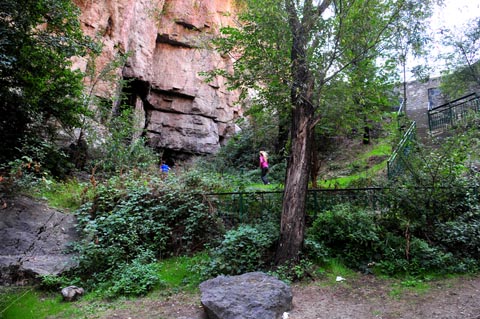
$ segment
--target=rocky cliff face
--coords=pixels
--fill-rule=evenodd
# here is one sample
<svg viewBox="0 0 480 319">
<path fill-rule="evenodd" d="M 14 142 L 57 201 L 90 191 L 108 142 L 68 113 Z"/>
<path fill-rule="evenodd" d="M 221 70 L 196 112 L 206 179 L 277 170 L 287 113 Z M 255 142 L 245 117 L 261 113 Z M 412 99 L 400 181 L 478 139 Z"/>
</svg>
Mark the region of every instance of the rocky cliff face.
<svg viewBox="0 0 480 319">
<path fill-rule="evenodd" d="M 85 33 L 100 40 L 104 45 L 102 54 L 96 60 L 97 69 L 101 69 L 119 53 L 130 53 L 127 63 L 120 72 L 123 78 L 131 80 L 132 85 L 128 92 L 129 102 L 142 116 L 142 125 L 152 146 L 167 152 L 194 154 L 206 154 L 215 153 L 225 139 L 235 132 L 234 120 L 242 114 L 241 108 L 234 104 L 239 94 L 227 90 L 223 79 L 219 78 L 207 84 L 198 73 L 220 67 L 229 70 L 233 64 L 229 57 L 223 57 L 209 48 L 209 39 L 218 34 L 221 27 L 233 24 L 234 0 L 75 0 L 82 12 L 80 19 Z M 96 94 L 105 97 L 114 93 L 114 88 L 106 82 L 98 85 Z M 78 61 L 75 66 L 85 68 L 86 61 Z"/>
</svg>

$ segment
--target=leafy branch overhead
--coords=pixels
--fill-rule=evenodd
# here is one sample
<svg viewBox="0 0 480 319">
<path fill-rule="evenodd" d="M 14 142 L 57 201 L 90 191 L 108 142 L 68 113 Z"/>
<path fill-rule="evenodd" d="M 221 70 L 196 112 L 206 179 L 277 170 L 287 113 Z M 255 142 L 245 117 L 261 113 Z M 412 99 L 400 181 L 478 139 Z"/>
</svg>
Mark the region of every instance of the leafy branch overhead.
<svg viewBox="0 0 480 319">
<path fill-rule="evenodd" d="M 92 40 L 82 34 L 78 17 L 78 9 L 68 0 L 53 1 L 49 0 L 19 1 L 5 0 L 0 5 L 0 32 L 2 36 L 0 51 L 0 112 L 2 116 L 0 128 L 1 135 L 6 137 L 0 141 L 1 154 L 0 161 L 8 160 L 18 156 L 16 146 L 29 137 L 37 137 L 40 132 L 48 132 L 51 123 L 58 123 L 67 128 L 77 125 L 80 120 L 80 115 L 86 111 L 80 102 L 83 86 L 81 73 L 71 69 L 71 57 L 85 55 L 88 48 L 93 46 Z"/>
</svg>

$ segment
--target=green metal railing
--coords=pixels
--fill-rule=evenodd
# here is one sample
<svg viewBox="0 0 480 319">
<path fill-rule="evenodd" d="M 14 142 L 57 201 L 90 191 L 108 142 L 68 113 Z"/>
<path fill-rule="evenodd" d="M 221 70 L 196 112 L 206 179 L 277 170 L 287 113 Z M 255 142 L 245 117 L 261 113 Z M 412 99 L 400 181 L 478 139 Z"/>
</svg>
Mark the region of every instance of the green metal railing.
<svg viewBox="0 0 480 319">
<path fill-rule="evenodd" d="M 394 151 L 387 162 L 387 175 L 389 179 L 393 179 L 401 174 L 403 174 L 408 166 L 408 158 L 413 150 L 413 143 L 416 138 L 416 123 L 417 122 L 413 121 L 410 126 L 404 134 L 396 149 Z"/>
<path fill-rule="evenodd" d="M 280 216 L 283 193 L 282 191 L 269 191 L 267 192 L 229 192 L 204 194 L 202 195 L 210 205 L 212 213 L 214 213 L 217 218 L 221 219 L 227 229 L 231 228 L 239 224 L 246 223 L 250 223 L 255 220 L 260 220 L 264 219 L 266 214 L 277 214 L 278 218 Z"/>
<path fill-rule="evenodd" d="M 220 219 L 226 229 L 230 229 L 242 224 L 261 223 L 272 218 L 280 219 L 282 207 L 283 191 L 279 191 L 261 192 L 239 192 L 223 193 L 201 194 L 211 204 L 211 214 Z M 389 211 L 392 207 L 396 207 L 401 200 L 391 188 L 386 188 L 374 187 L 372 188 L 340 189 L 309 189 L 307 192 L 307 223 L 312 222 L 320 214 L 335 207 L 340 204 L 348 203 L 348 205 L 369 210 L 381 214 Z M 469 194 L 471 200 L 480 201 L 478 186 L 467 187 L 454 190 L 459 193 Z M 419 192 L 431 192 L 435 190 L 440 191 L 450 195 L 454 191 L 451 187 L 417 187 Z"/>
<path fill-rule="evenodd" d="M 405 111 L 405 105 L 404 101 L 402 101 L 397 111 L 397 127 L 399 131 L 401 131 L 405 129 L 411 122 L 408 118 Z"/>
<path fill-rule="evenodd" d="M 477 93 L 472 93 L 456 100 L 450 102 L 434 108 L 428 111 L 428 120 L 430 132 L 438 131 L 442 131 L 454 126 L 457 124 L 466 120 L 469 112 L 476 112 L 480 111 L 480 97 Z"/>
<path fill-rule="evenodd" d="M 207 200 L 216 216 L 221 219 L 227 229 L 242 223 L 250 223 L 254 221 L 260 221 L 273 216 L 280 217 L 282 207 L 283 191 L 271 191 L 267 192 L 239 192 L 203 194 Z M 361 188 L 359 189 L 309 189 L 307 192 L 307 210 L 312 217 L 321 212 L 343 203 L 372 209 L 377 211 L 386 206 L 382 188 Z"/>
</svg>

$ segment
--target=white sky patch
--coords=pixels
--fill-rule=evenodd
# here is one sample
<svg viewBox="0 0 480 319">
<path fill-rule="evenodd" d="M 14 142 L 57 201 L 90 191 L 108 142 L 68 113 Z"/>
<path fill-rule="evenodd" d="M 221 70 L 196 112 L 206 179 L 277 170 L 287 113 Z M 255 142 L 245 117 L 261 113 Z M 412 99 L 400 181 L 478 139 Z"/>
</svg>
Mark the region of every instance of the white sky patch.
<svg viewBox="0 0 480 319">
<path fill-rule="evenodd" d="M 445 29 L 458 30 L 470 20 L 480 16 L 480 0 L 444 0 L 444 6 L 435 6 L 433 15 L 430 19 L 430 32 L 435 42 L 432 44 L 431 55 L 428 59 L 428 64 L 434 69 L 434 73 L 430 75 L 435 77 L 440 75 L 440 71 L 444 70 L 444 62 L 436 59 L 438 54 L 447 52 L 450 49 L 445 47 L 441 44 L 441 37 L 440 30 Z M 410 58 L 408 62 L 407 69 L 419 64 L 423 64 L 426 62 Z M 413 80 L 413 74 L 408 75 L 409 80 Z"/>
<path fill-rule="evenodd" d="M 463 24 L 470 19 L 480 16 L 480 0 L 445 0 L 445 5 L 442 7 L 436 6 L 435 10 L 431 20 L 431 27 L 433 31 L 436 31 L 443 27 L 452 28 L 458 27 Z"/>
</svg>

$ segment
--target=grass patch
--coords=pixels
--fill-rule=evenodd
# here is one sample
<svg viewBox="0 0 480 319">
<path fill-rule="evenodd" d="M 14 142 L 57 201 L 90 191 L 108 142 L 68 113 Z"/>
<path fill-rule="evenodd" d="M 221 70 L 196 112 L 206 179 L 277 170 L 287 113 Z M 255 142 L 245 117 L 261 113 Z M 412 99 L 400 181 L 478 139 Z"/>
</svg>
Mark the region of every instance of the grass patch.
<svg viewBox="0 0 480 319">
<path fill-rule="evenodd" d="M 198 254 L 192 257 L 173 257 L 159 262 L 159 277 L 162 283 L 168 288 L 176 290 L 184 289 L 188 291 L 193 291 L 197 289 L 202 279 L 199 273 L 192 270 L 195 266 L 208 258 L 207 254 L 201 253 L 203 254 Z"/>
<path fill-rule="evenodd" d="M 58 293 L 49 293 L 49 294 L 37 291 L 32 288 L 28 288 L 21 291 L 9 292 L 5 292 L 0 295 L 1 300 L 0 319 L 39 319 L 62 314 L 62 318 L 73 317 L 78 314 L 78 310 L 73 307 L 71 303 L 62 302 L 62 296 Z"/>
<path fill-rule="evenodd" d="M 370 168 L 363 172 L 360 172 L 352 175 L 339 177 L 326 180 L 322 180 L 322 181 L 318 183 L 319 187 L 324 188 L 332 189 L 339 188 L 346 188 L 351 187 L 351 185 L 358 181 L 363 180 L 361 179 L 367 180 L 375 178 L 382 170 L 386 168 L 387 163 L 388 159 L 386 159 L 380 163 L 376 164 Z"/>
<path fill-rule="evenodd" d="M 392 289 L 389 294 L 391 297 L 396 298 L 400 297 L 403 293 L 410 292 L 420 295 L 427 293 L 431 287 L 430 283 L 425 280 L 417 279 L 405 279 L 392 285 Z"/>
<path fill-rule="evenodd" d="M 367 181 L 375 179 L 382 170 L 386 169 L 388 159 L 391 152 L 391 143 L 389 138 L 385 138 L 377 143 L 366 148 L 363 153 L 356 154 L 354 162 L 347 163 L 349 174 L 346 176 L 341 176 L 325 180 L 323 179 L 318 182 L 319 187 L 332 189 L 333 188 L 346 188 L 350 187 L 357 182 L 363 180 Z M 374 157 L 383 158 L 380 162 L 372 165 L 368 162 Z"/>
<path fill-rule="evenodd" d="M 338 283 L 337 277 L 341 277 L 348 281 L 349 278 L 354 278 L 358 276 L 356 272 L 346 267 L 343 263 L 336 259 L 330 259 L 323 266 L 319 268 L 318 272 L 322 274 L 326 279 L 327 285 L 333 285 Z"/>
<path fill-rule="evenodd" d="M 74 179 L 63 182 L 58 182 L 54 180 L 50 180 L 44 179 L 33 193 L 34 196 L 39 199 L 46 200 L 51 207 L 66 211 L 73 211 L 79 208 L 85 198 L 87 198 L 89 194 L 89 185 L 85 183 L 80 183 Z"/>
<path fill-rule="evenodd" d="M 256 191 L 262 191 L 266 192 L 271 191 L 275 191 L 281 189 L 283 189 L 283 185 L 277 184 L 273 184 L 273 183 L 266 185 L 262 183 L 258 183 L 256 184 L 252 184 L 245 188 L 246 193 L 247 192 Z"/>
<path fill-rule="evenodd" d="M 104 301 L 98 301 L 99 295 L 94 292 L 89 293 L 76 303 L 68 303 L 63 301 L 60 293 L 48 293 L 36 290 L 33 286 L 28 288 L 4 290 L 0 291 L 0 319 L 38 319 L 54 317 L 55 318 L 82 318 L 89 314 L 97 314 L 113 307 L 120 307 L 122 298 L 117 301 L 108 302 Z M 195 265 L 208 258 L 208 254 L 198 254 L 192 257 L 174 257 L 158 262 L 158 275 L 162 283 L 152 294 L 154 297 L 157 293 L 170 295 L 181 291 L 192 292 L 196 292 L 202 280 L 201 275 L 193 269 Z"/>
</svg>

